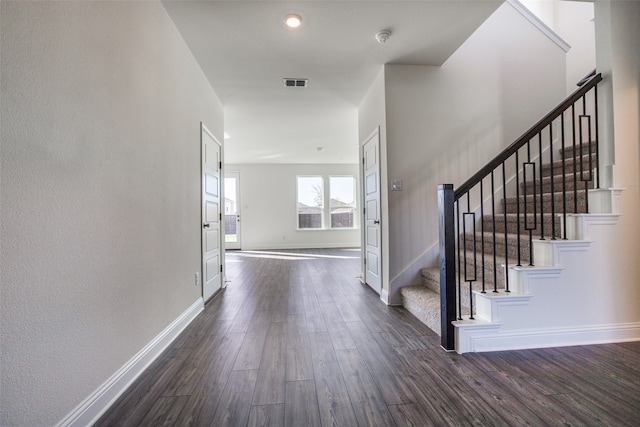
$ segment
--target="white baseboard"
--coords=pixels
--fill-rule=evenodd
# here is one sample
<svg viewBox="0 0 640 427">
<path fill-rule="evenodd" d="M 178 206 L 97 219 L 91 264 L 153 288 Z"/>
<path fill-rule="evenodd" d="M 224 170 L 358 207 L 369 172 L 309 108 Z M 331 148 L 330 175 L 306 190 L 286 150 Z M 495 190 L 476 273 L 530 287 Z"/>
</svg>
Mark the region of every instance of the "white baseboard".
<svg viewBox="0 0 640 427">
<path fill-rule="evenodd" d="M 71 412 L 58 423 L 57 427 L 68 426 L 76 427 L 93 425 L 106 411 L 152 362 L 167 348 L 204 308 L 204 301 L 199 297 L 193 304 L 115 373 Z"/>
<path fill-rule="evenodd" d="M 464 331 L 456 349 L 457 353 L 499 351 L 539 348 L 600 344 L 633 341 L 640 341 L 640 323 L 627 323 L 625 324 L 599 325 L 571 328 L 556 328 L 522 331 L 507 332 L 501 333 L 495 329 L 487 330 L 481 327 L 474 331 L 472 327 Z M 459 328 L 456 333 L 460 333 Z"/>
<path fill-rule="evenodd" d="M 380 294 L 380 300 L 387 305 L 390 305 L 389 297 L 389 293 L 386 289 L 382 288 Z"/>
<path fill-rule="evenodd" d="M 260 251 L 270 250 L 307 249 L 348 249 L 359 248 L 360 242 L 355 243 L 323 243 L 311 244 L 307 243 L 295 244 L 290 243 L 276 244 L 245 246 L 241 247 L 243 251 L 249 251 L 253 250 Z"/>
</svg>

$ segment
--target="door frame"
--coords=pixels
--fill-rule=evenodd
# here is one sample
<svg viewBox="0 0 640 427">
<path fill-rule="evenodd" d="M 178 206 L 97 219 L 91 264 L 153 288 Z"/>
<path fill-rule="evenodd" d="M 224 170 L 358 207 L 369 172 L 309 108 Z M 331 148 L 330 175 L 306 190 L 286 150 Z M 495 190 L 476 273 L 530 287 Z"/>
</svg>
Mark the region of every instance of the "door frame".
<svg viewBox="0 0 640 427">
<path fill-rule="evenodd" d="M 234 171 L 227 172 L 223 172 L 225 181 L 227 177 L 231 177 L 235 178 L 236 182 L 236 228 L 237 242 L 227 242 L 225 237 L 225 249 L 234 250 L 240 250 L 242 245 L 241 214 L 241 207 L 240 176 L 240 172 Z"/>
<path fill-rule="evenodd" d="M 222 179 L 224 176 L 224 147 L 210 130 L 206 126 L 203 122 L 200 122 L 200 208 L 200 226 L 199 230 L 200 234 L 200 247 L 201 253 L 200 272 L 201 294 L 205 303 L 216 295 L 222 289 L 226 287 L 225 273 L 225 241 L 224 228 L 221 223 L 219 235 L 219 249 L 220 253 L 219 258 L 221 272 L 220 273 L 220 288 L 213 292 L 211 296 L 205 298 L 205 285 L 206 279 L 205 274 L 206 270 L 205 266 L 204 231 L 204 224 L 205 220 L 204 213 L 205 200 L 204 196 L 205 186 L 205 177 L 204 164 L 205 149 L 204 134 L 206 133 L 219 147 L 220 152 L 219 167 L 219 174 Z M 224 186 L 219 178 L 218 183 L 218 193 L 221 201 L 224 203 Z"/>
<path fill-rule="evenodd" d="M 361 212 L 361 258 L 362 282 L 366 284 L 379 294 L 384 301 L 383 294 L 385 294 L 385 283 L 384 252 L 384 246 L 382 214 L 382 200 L 383 194 L 382 181 L 382 169 L 380 127 L 378 126 L 360 143 L 360 157 L 362 160 L 360 164 L 361 171 L 360 176 L 361 180 L 360 191 L 362 211 Z M 379 282 L 379 289 L 371 284 L 367 282 L 367 269 L 366 265 L 367 247 L 367 229 L 366 204 L 365 147 L 367 143 L 376 137 L 378 146 L 377 157 L 377 163 L 378 167 L 377 174 L 378 198 L 377 202 L 378 220 L 380 224 L 378 229 L 379 241 L 379 272 L 378 276 Z"/>
</svg>

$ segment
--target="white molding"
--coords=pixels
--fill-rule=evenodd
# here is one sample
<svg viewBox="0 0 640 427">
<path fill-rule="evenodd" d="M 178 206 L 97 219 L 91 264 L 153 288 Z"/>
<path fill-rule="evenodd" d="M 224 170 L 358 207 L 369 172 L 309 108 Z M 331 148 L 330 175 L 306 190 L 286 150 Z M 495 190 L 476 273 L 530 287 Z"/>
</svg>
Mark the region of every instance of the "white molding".
<svg viewBox="0 0 640 427">
<path fill-rule="evenodd" d="M 178 336 L 195 318 L 204 308 L 204 300 L 199 297 L 193 304 L 115 373 L 79 405 L 58 423 L 57 427 L 67 426 L 80 427 L 91 425 L 99 419 L 104 413 L 138 377 Z"/>
<path fill-rule="evenodd" d="M 568 346 L 601 344 L 634 341 L 640 341 L 640 323 L 627 323 L 625 324 L 597 325 L 579 327 L 536 329 L 524 331 L 516 331 L 500 333 L 496 328 L 487 328 L 487 325 L 480 325 L 474 328 L 469 324 L 455 335 L 462 335 L 459 340 L 459 344 L 456 348 L 457 353 L 498 351 Z"/>
<path fill-rule="evenodd" d="M 299 249 L 334 249 L 332 248 L 346 249 L 359 248 L 360 242 L 354 242 L 352 243 L 311 243 L 291 244 L 292 243 L 283 244 L 251 245 L 253 246 L 243 245 L 241 251 L 261 250 L 259 251 L 268 250 L 276 250 Z M 355 229 L 350 229 L 348 230 L 352 231 Z M 328 231 L 327 229 L 322 231 Z"/>
<path fill-rule="evenodd" d="M 476 317 L 479 320 L 495 324 L 501 322 L 500 312 L 503 307 L 519 306 L 528 305 L 533 295 L 528 295 L 510 294 L 502 292 L 495 294 L 491 292 L 484 293 L 484 294 L 478 291 L 474 291 L 476 299 Z"/>
<path fill-rule="evenodd" d="M 567 237 L 570 239 L 587 240 L 591 240 L 591 229 L 596 226 L 615 226 L 621 214 L 567 214 Z"/>
<path fill-rule="evenodd" d="M 501 326 L 501 323 L 491 323 L 484 321 L 461 320 L 452 322 L 455 329 L 455 351 L 460 354 L 477 351 L 475 348 L 475 340 L 478 336 L 482 336 L 486 335 L 491 336 L 495 335 Z"/>
<path fill-rule="evenodd" d="M 590 240 L 554 240 L 549 239 L 545 240 L 533 240 L 533 249 L 534 259 L 537 267 L 552 269 L 562 269 L 562 265 L 560 261 L 560 255 L 564 252 L 580 252 L 588 251 L 592 243 Z"/>
<path fill-rule="evenodd" d="M 553 42 L 567 53 L 572 47 L 565 41 L 553 30 L 548 26 L 525 6 L 517 0 L 506 0 L 511 6 L 521 14 Z"/>
<path fill-rule="evenodd" d="M 619 207 L 622 192 L 626 189 L 620 188 L 608 188 L 604 189 L 590 189 L 588 193 L 589 210 L 591 214 L 620 214 Z"/>
<path fill-rule="evenodd" d="M 401 305 L 401 300 L 400 303 L 390 301 L 389 298 L 389 294 L 388 290 L 383 288 L 380 293 L 380 299 L 384 304 L 390 306 L 388 305 L 394 306 Z"/>
</svg>

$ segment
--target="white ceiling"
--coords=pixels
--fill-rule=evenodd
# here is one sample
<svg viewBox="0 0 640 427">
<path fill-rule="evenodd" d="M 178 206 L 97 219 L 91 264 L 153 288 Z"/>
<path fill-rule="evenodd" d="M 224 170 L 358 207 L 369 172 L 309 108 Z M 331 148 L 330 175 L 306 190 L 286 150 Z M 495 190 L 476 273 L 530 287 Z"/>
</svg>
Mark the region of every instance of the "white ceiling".
<svg viewBox="0 0 640 427">
<path fill-rule="evenodd" d="M 227 163 L 356 163 L 358 155 L 357 107 L 384 64 L 441 65 L 500 4 L 503 0 L 323 1 L 190 1 L 164 0 L 164 5 L 224 105 L 225 131 L 231 137 L 225 140 L 225 158 Z M 302 26 L 295 30 L 286 29 L 283 18 L 291 12 L 303 17 Z M 282 78 L 309 78 L 309 87 L 301 89 L 284 87 Z M 379 44 L 373 36 L 385 28 L 393 33 L 385 44 Z"/>
</svg>

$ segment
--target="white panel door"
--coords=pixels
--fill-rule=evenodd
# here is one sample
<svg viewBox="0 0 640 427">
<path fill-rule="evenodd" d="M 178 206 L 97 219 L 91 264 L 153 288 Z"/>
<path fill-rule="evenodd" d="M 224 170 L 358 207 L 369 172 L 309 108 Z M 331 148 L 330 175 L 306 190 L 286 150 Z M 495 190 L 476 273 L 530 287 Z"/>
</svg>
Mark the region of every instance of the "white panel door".
<svg viewBox="0 0 640 427">
<path fill-rule="evenodd" d="M 214 136 L 207 130 L 205 126 L 201 125 L 202 190 L 202 251 L 203 299 L 206 301 L 214 295 L 222 286 L 222 241 L 223 235 L 221 226 L 222 220 L 222 213 L 221 204 L 222 198 L 221 185 L 221 171 L 222 165 L 221 146 Z"/>
<path fill-rule="evenodd" d="M 380 295 L 381 289 L 381 270 L 382 264 L 381 241 L 380 210 L 380 186 L 379 131 L 377 130 L 363 143 L 363 178 L 362 183 L 364 195 L 364 251 L 365 273 L 365 282 Z"/>
</svg>

